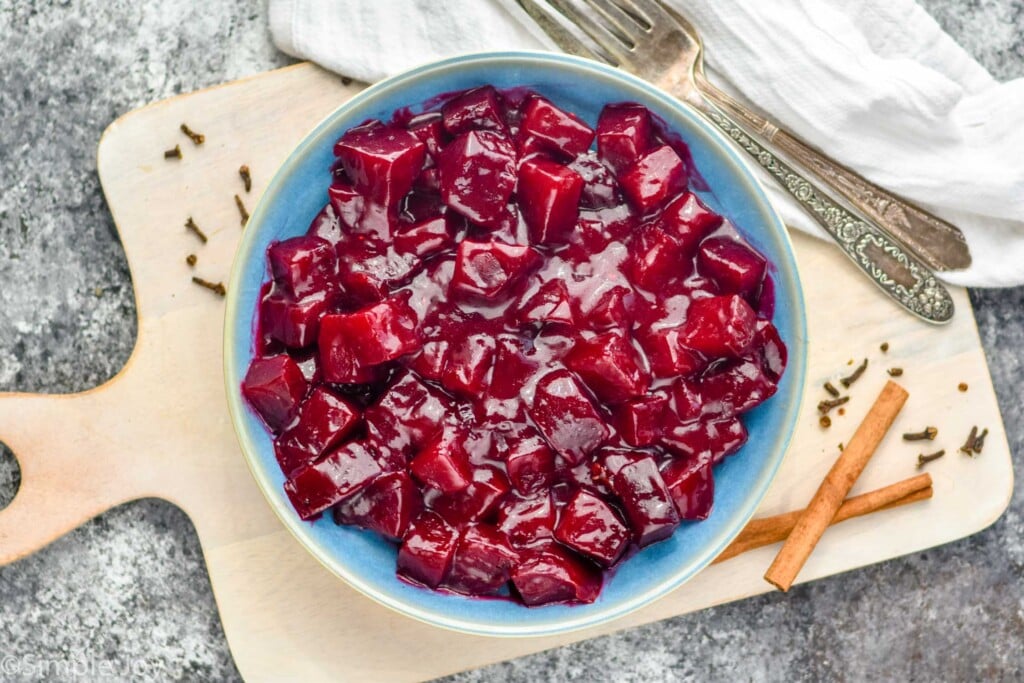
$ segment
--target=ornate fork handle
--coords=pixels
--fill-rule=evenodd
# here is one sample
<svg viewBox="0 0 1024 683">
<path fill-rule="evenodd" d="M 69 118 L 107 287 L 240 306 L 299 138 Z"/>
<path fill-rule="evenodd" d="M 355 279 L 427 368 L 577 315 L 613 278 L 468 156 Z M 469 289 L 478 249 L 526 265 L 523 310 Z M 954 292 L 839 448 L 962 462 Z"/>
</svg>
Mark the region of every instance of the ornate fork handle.
<svg viewBox="0 0 1024 683">
<path fill-rule="evenodd" d="M 931 269 L 941 271 L 967 268 L 972 262 L 963 234 L 955 227 L 867 180 L 855 172 L 843 166 L 759 114 L 750 110 L 708 82 L 702 73 L 697 73 L 696 82 L 698 91 L 723 112 L 739 122 L 793 162 L 809 171 L 828 187 L 848 201 L 854 208 L 898 240 L 910 247 Z"/>
<path fill-rule="evenodd" d="M 702 108 L 706 116 L 745 151 L 800 203 L 837 243 L 843 252 L 885 292 L 910 312 L 931 323 L 946 323 L 953 317 L 954 305 L 950 293 L 934 276 L 924 264 L 886 234 L 834 202 L 816 185 L 809 181 L 752 138 L 745 130 L 720 111 L 710 106 Z"/>
</svg>

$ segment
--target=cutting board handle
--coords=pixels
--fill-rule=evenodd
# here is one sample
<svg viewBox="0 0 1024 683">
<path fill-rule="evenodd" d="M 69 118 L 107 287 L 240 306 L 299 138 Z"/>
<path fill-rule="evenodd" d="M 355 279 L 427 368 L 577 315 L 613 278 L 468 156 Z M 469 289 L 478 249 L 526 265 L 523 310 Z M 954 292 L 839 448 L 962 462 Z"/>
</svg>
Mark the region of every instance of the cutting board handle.
<svg viewBox="0 0 1024 683">
<path fill-rule="evenodd" d="M 108 415 L 104 387 L 82 393 L 66 395 L 48 395 L 17 393 L 0 393 L 0 439 L 13 451 L 21 469 L 21 485 L 13 501 L 0 512 L 0 565 L 5 565 L 30 554 L 112 507 L 143 495 L 132 460 L 117 441 L 117 435 L 107 431 L 112 416 Z"/>
</svg>

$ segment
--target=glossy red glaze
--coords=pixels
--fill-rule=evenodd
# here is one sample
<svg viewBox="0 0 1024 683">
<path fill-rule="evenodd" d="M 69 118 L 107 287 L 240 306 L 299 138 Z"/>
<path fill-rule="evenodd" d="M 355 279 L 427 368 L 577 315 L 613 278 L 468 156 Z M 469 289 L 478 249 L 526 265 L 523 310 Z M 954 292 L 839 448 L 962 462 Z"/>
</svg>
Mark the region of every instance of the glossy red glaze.
<svg viewBox="0 0 1024 683">
<path fill-rule="evenodd" d="M 242 385 L 243 395 L 261 417 L 271 430 L 276 431 L 287 425 L 297 412 L 300 403 L 309 386 L 297 363 L 288 355 L 278 355 L 273 357 L 255 359 L 251 364 Z"/>
</svg>

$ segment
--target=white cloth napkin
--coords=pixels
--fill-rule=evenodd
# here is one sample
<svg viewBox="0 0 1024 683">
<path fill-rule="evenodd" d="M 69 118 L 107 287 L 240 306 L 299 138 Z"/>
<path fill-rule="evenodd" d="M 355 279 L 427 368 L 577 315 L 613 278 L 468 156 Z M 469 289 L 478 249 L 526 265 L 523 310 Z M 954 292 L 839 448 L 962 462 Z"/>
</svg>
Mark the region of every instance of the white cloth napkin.
<svg viewBox="0 0 1024 683">
<path fill-rule="evenodd" d="M 974 286 L 1024 285 L 1024 78 L 1000 84 L 947 35 L 914 0 L 684 0 L 668 0 L 690 19 L 703 36 L 712 80 L 728 91 L 740 93 L 793 131 L 877 183 L 920 204 L 962 228 L 974 257 L 971 269 L 942 275 L 948 282 Z M 270 30 L 279 49 L 346 75 L 371 82 L 434 59 L 470 51 L 555 48 L 512 0 L 270 0 Z M 771 181 L 764 182 L 788 224 L 821 236 L 820 228 Z"/>
</svg>

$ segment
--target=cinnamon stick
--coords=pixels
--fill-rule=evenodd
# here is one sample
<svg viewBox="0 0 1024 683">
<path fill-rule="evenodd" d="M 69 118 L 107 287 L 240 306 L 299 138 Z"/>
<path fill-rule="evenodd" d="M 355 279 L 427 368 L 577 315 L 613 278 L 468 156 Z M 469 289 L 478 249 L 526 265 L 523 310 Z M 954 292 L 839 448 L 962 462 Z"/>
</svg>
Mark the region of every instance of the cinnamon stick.
<svg viewBox="0 0 1024 683">
<path fill-rule="evenodd" d="M 836 524 L 851 518 L 931 498 L 933 493 L 931 476 L 926 473 L 847 499 L 843 502 L 830 524 Z M 797 510 L 764 518 L 752 520 L 735 539 L 712 563 L 719 563 L 748 551 L 785 540 L 793 530 L 803 510 Z"/>
<path fill-rule="evenodd" d="M 887 432 L 908 398 L 906 390 L 889 380 L 879 396 L 819 487 L 807 508 L 801 513 L 793 530 L 764 576 L 767 581 L 782 591 L 788 591 L 825 530 L 834 518 L 843 501 Z"/>
</svg>

